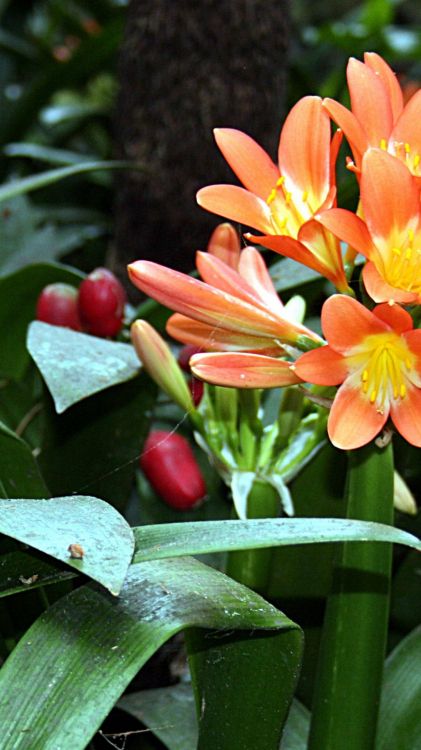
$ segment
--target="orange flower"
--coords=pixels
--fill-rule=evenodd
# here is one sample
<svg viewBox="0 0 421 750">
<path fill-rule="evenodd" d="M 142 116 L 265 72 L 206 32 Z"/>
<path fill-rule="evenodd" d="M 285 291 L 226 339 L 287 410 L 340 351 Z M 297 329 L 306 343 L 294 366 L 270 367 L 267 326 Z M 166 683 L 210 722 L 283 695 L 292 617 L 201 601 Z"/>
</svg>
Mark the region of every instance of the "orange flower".
<svg viewBox="0 0 421 750">
<path fill-rule="evenodd" d="M 320 213 L 319 221 L 340 239 L 348 243 L 368 259 L 363 271 L 363 279 L 368 293 L 376 302 L 393 301 L 405 304 L 421 304 L 421 210 L 418 184 L 409 171 L 398 159 L 378 149 L 369 149 L 362 159 L 361 201 L 365 222 L 351 212 L 341 209 L 333 209 Z"/>
<path fill-rule="evenodd" d="M 138 261 L 129 265 L 128 270 L 132 282 L 144 292 L 164 305 L 180 313 L 169 319 L 168 332 L 183 343 L 192 343 L 208 350 L 228 350 L 257 351 L 284 356 L 282 344 L 287 343 L 304 350 L 320 344 L 320 338 L 304 326 L 288 318 L 288 310 L 281 302 L 273 286 L 270 276 L 260 255 L 254 247 L 247 247 L 241 253 L 237 271 L 210 253 L 197 252 L 197 266 L 203 281 L 148 261 Z"/>
<path fill-rule="evenodd" d="M 397 305 L 381 304 L 370 311 L 352 298 L 341 295 L 334 295 L 325 302 L 322 311 L 322 329 L 328 345 L 302 355 L 293 367 L 297 375 L 308 382 L 321 385 L 341 385 L 334 400 L 328 422 L 328 432 L 333 445 L 343 449 L 355 449 L 368 443 L 381 431 L 390 415 L 396 428 L 408 442 L 421 448 L 421 329 L 413 330 L 413 323 L 410 314 Z"/>
<path fill-rule="evenodd" d="M 401 159 L 413 174 L 421 179 L 420 159 L 421 153 L 421 130 L 419 126 L 421 115 L 421 90 L 418 90 L 404 107 L 402 90 L 394 73 L 383 59 L 375 53 L 365 53 L 363 63 L 353 58 L 350 59 L 347 68 L 347 77 L 351 103 L 351 111 L 332 99 L 325 99 L 323 105 L 337 124 L 341 128 L 351 147 L 355 163 L 350 165 L 359 173 L 363 156 L 369 147 L 376 147 L 385 150 Z"/>
<path fill-rule="evenodd" d="M 274 164 L 266 152 L 252 139 L 242 132 L 231 129 L 216 129 L 215 136 L 218 146 L 231 167 L 245 187 L 226 185 L 215 185 L 202 188 L 197 195 L 197 203 L 209 211 L 255 228 L 264 233 L 262 237 L 245 234 L 247 239 L 294 259 L 315 270 L 331 280 L 340 291 L 349 291 L 338 241 L 313 218 L 318 211 L 334 206 L 336 195 L 334 167 L 341 137 L 337 134 L 331 143 L 329 118 L 319 97 L 308 96 L 302 99 L 293 107 L 286 120 L 281 133 L 278 154 L 278 167 Z"/>
<path fill-rule="evenodd" d="M 303 382 L 291 367 L 291 363 L 284 360 L 273 357 L 242 352 L 235 353 L 223 353 L 195 354 L 190 361 L 191 370 L 195 376 L 209 383 L 222 386 L 242 388 L 272 388 L 293 385 Z"/>
</svg>

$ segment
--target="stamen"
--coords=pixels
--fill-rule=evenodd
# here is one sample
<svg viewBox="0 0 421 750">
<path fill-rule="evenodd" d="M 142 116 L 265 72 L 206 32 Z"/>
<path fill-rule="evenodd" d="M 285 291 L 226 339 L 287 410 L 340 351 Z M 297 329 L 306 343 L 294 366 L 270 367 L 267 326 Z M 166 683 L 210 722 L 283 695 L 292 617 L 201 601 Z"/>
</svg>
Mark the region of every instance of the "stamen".
<svg viewBox="0 0 421 750">
<path fill-rule="evenodd" d="M 408 247 L 405 253 L 405 259 L 410 261 L 412 253 L 412 249 Z"/>
<path fill-rule="evenodd" d="M 308 197 L 308 192 L 306 191 L 304 191 L 302 195 L 302 201 L 305 202 L 307 201 Z"/>
<path fill-rule="evenodd" d="M 287 191 L 285 193 L 285 202 L 287 206 L 290 204 L 291 200 L 291 192 Z"/>
<path fill-rule="evenodd" d="M 404 146 L 406 154 L 409 154 L 411 150 L 410 147 L 411 146 L 407 143 L 405 143 Z"/>
<path fill-rule="evenodd" d="M 369 370 L 365 369 L 362 374 L 362 381 L 365 382 L 368 380 L 368 371 Z"/>
<path fill-rule="evenodd" d="M 420 155 L 416 154 L 413 160 L 413 166 L 415 170 L 419 165 L 420 161 Z"/>
<path fill-rule="evenodd" d="M 401 250 L 399 248 L 395 247 L 393 248 L 392 249 L 392 253 L 393 253 L 398 256 L 402 255 L 401 254 Z"/>
<path fill-rule="evenodd" d="M 370 403 L 372 403 L 372 405 L 375 401 L 377 396 L 377 392 L 374 388 L 370 396 Z"/>
<path fill-rule="evenodd" d="M 400 397 L 403 398 L 405 397 L 406 393 L 406 387 L 404 383 L 402 383 L 400 387 Z"/>
<path fill-rule="evenodd" d="M 286 179 L 282 176 L 280 176 L 277 181 L 276 183 L 276 187 L 281 187 L 283 184 L 285 180 Z"/>
<path fill-rule="evenodd" d="M 276 191 L 277 190 L 273 189 L 272 190 L 268 197 L 266 202 L 269 205 L 275 200 L 276 196 Z"/>
<path fill-rule="evenodd" d="M 380 144 L 380 148 L 383 150 L 387 150 L 387 143 L 386 139 L 381 139 Z"/>
</svg>

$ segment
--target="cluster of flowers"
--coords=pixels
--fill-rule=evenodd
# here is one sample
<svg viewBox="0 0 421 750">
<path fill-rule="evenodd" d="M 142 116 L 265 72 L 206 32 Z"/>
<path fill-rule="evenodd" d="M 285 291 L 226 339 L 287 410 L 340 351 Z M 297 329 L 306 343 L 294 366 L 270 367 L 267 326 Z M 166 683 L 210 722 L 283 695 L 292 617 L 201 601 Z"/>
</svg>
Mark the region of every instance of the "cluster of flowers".
<svg viewBox="0 0 421 750">
<path fill-rule="evenodd" d="M 36 308 L 36 319 L 54 325 L 67 327 L 77 331 L 83 331 L 99 337 L 113 337 L 121 330 L 123 323 L 126 294 L 124 288 L 112 272 L 105 268 L 97 268 L 84 279 L 78 289 L 69 284 L 61 283 L 53 283 L 44 288 L 38 298 Z"/>
<path fill-rule="evenodd" d="M 197 268 L 202 281 L 144 260 L 129 265 L 129 277 L 138 288 L 176 312 L 168 321 L 167 332 L 177 340 L 199 346 L 203 351 L 189 362 L 195 376 L 213 384 L 245 388 L 264 388 L 306 383 L 339 387 L 328 419 L 328 433 L 333 444 L 342 449 L 355 449 L 371 441 L 383 428 L 389 416 L 400 433 L 412 444 L 421 447 L 421 330 L 414 329 L 412 316 L 404 307 L 421 304 L 421 229 L 420 222 L 421 90 L 417 91 L 406 104 L 394 73 L 379 55 L 367 52 L 363 63 L 351 58 L 347 71 L 351 111 L 334 100 L 310 96 L 301 99 L 289 113 L 280 136 L 277 166 L 252 138 L 234 129 L 218 129 L 215 134 L 217 144 L 244 187 L 218 184 L 201 189 L 196 200 L 206 210 L 261 231 L 262 235 L 245 234 L 245 238 L 314 269 L 333 283 L 338 291 L 324 303 L 321 317 L 324 340 L 293 318 L 279 299 L 259 251 L 251 245 L 242 249 L 230 225 L 221 226 L 207 253 L 197 253 Z M 360 186 L 360 202 L 356 213 L 336 207 L 335 165 L 343 133 L 354 156 L 347 161 Z M 373 302 L 372 310 L 358 301 L 349 286 L 340 241 L 349 244 L 346 259 L 351 264 L 358 252 L 366 258 L 362 274 L 365 290 Z M 331 138 L 331 119 L 341 128 Z"/>
</svg>

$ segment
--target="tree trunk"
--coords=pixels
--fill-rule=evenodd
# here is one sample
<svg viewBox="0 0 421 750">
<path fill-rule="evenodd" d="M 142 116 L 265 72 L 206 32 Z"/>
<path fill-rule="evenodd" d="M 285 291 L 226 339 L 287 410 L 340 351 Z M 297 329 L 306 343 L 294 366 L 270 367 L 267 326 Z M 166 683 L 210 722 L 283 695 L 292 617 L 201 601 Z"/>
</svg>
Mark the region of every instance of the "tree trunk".
<svg viewBox="0 0 421 750">
<path fill-rule="evenodd" d="M 131 260 L 145 258 L 184 270 L 192 269 L 195 250 L 206 247 L 210 231 L 222 220 L 200 209 L 195 203 L 195 192 L 207 184 L 237 181 L 213 141 L 212 129 L 217 126 L 237 128 L 251 134 L 275 159 L 283 110 L 288 29 L 287 0 L 235 0 L 225 3 L 215 0 L 132 0 L 128 9 L 127 26 L 121 52 L 119 69 L 120 91 L 115 122 L 116 156 L 144 163 L 148 172 L 128 172 L 119 176 L 117 184 L 115 249 L 117 265 L 121 267 Z"/>
</svg>

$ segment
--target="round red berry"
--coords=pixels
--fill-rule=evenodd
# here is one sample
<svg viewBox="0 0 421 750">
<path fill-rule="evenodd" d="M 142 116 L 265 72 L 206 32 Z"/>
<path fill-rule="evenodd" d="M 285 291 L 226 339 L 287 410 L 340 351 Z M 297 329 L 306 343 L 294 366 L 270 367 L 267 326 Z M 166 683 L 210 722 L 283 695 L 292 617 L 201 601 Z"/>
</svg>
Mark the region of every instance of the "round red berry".
<svg viewBox="0 0 421 750">
<path fill-rule="evenodd" d="M 62 283 L 54 283 L 44 288 L 38 298 L 36 308 L 36 319 L 53 325 L 67 327 L 79 331 L 82 329 L 78 309 L 78 290 L 74 287 L 68 284 Z"/>
<path fill-rule="evenodd" d="M 167 505 L 175 509 L 184 511 L 196 507 L 206 495 L 206 486 L 201 472 L 189 442 L 183 436 L 170 432 L 158 430 L 151 432 L 146 440 L 140 460 L 140 465 L 144 473 L 154 489 Z"/>
<path fill-rule="evenodd" d="M 122 327 L 126 300 L 126 293 L 120 282 L 110 270 L 103 268 L 97 268 L 81 283 L 79 290 L 79 314 L 84 329 L 91 334 L 101 337 L 111 337 L 116 335 Z"/>
</svg>

